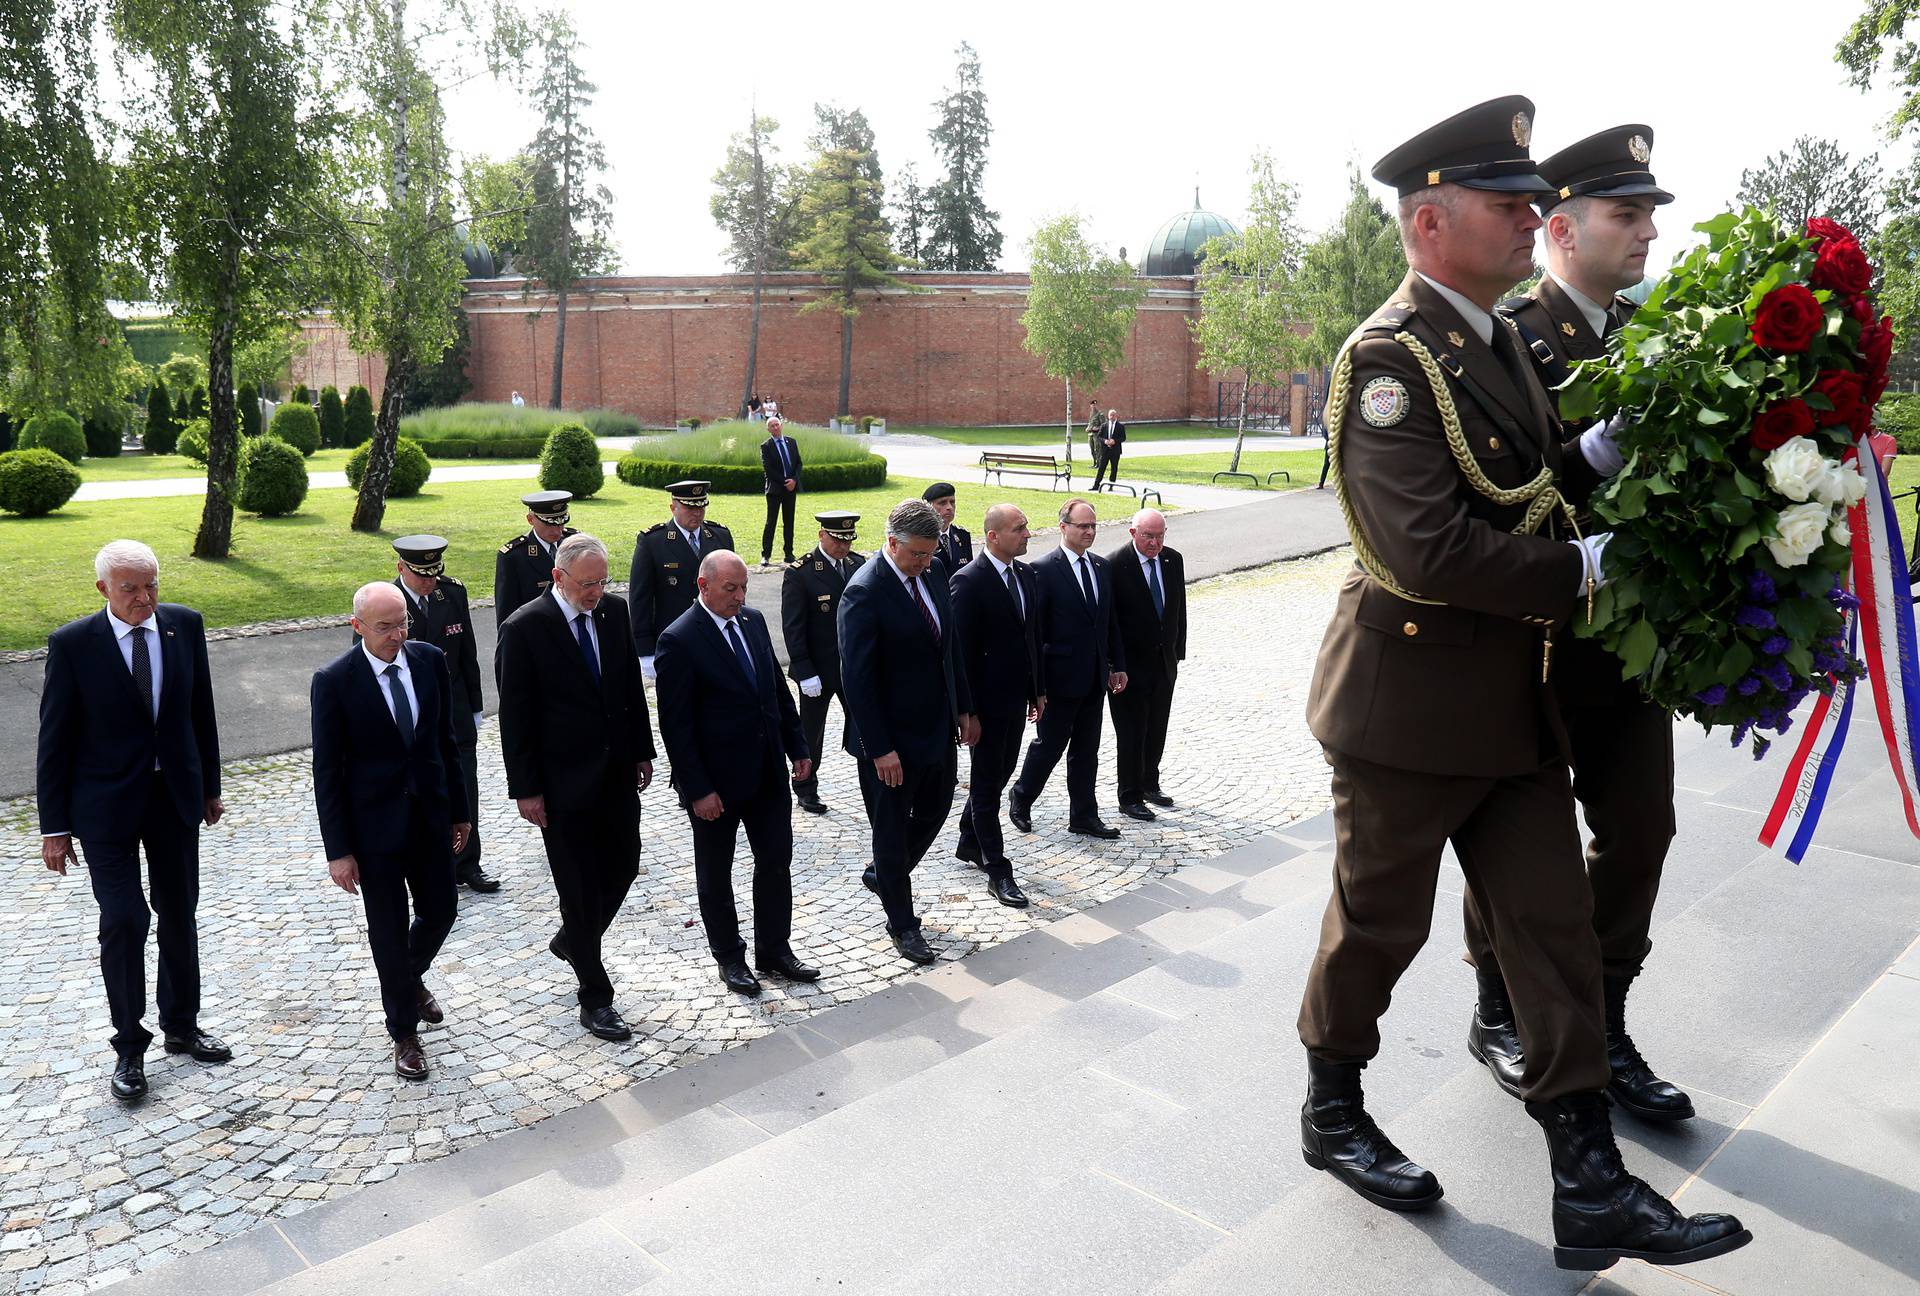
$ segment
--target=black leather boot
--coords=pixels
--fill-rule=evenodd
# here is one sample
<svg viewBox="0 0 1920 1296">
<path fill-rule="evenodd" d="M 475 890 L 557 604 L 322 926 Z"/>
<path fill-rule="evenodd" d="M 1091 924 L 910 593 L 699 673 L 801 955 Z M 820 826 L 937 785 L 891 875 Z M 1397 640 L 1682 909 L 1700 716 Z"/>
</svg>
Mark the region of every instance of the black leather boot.
<svg viewBox="0 0 1920 1296">
<path fill-rule="evenodd" d="M 1498 1086 L 1512 1097 L 1520 1098 L 1524 1059 L 1506 986 L 1500 972 L 1476 968 L 1478 1000 L 1469 1029 L 1468 1046 L 1470 1054 L 1487 1068 Z"/>
<path fill-rule="evenodd" d="M 1301 1116 L 1303 1156 L 1309 1167 L 1328 1171 L 1372 1203 L 1394 1211 L 1416 1211 L 1435 1205 L 1444 1193 L 1434 1174 L 1407 1159 L 1365 1111 L 1360 1078 L 1364 1063 L 1330 1063 L 1309 1056 L 1309 1091 Z"/>
<path fill-rule="evenodd" d="M 1527 1103 L 1528 1114 L 1541 1124 L 1547 1140 L 1554 1183 L 1553 1208 L 1556 1265 L 1562 1269 L 1599 1271 L 1627 1257 L 1658 1265 L 1680 1265 L 1724 1254 L 1751 1242 L 1751 1235 L 1734 1216 L 1722 1214 L 1683 1215 L 1666 1198 L 1626 1171 L 1613 1136 L 1607 1099 L 1600 1093 L 1582 1093 L 1543 1103 Z"/>
<path fill-rule="evenodd" d="M 1633 977 L 1608 975 L 1604 979 L 1606 1031 L 1611 1078 L 1607 1092 L 1617 1105 L 1641 1119 L 1652 1122 L 1674 1122 L 1694 1117 L 1695 1110 L 1690 1097 L 1682 1090 L 1657 1076 L 1642 1057 L 1627 1031 L 1625 1023 L 1625 1003 Z"/>
</svg>

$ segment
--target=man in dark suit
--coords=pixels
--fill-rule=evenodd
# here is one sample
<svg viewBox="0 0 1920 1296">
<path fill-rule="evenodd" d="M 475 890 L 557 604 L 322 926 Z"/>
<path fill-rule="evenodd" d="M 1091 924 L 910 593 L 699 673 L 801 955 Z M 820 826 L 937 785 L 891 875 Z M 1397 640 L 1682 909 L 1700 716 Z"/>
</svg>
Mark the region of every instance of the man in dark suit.
<svg viewBox="0 0 1920 1296">
<path fill-rule="evenodd" d="M 564 491 L 540 491 L 521 496 L 530 530 L 503 544 L 497 552 L 494 588 L 496 628 L 504 624 L 514 610 L 547 590 L 550 584 L 554 549 L 561 540 L 576 533 L 568 524 L 571 493 Z"/>
<path fill-rule="evenodd" d="M 969 793 L 962 810 L 956 855 L 987 873 L 989 892 L 1003 905 L 1023 909 L 1029 902 L 1014 879 L 1012 862 L 1007 858 L 999 820 L 1001 796 L 1016 767 L 1025 723 L 1039 718 L 1047 705 L 1039 675 L 1039 592 L 1032 568 L 1017 560 L 1027 550 L 1030 533 L 1026 515 L 1013 504 L 999 504 L 986 510 L 983 553 L 954 574 L 950 583 L 955 628 L 962 644 L 963 662 L 979 721 L 980 738 L 971 751 Z"/>
<path fill-rule="evenodd" d="M 722 982 L 738 994 L 758 995 L 763 987 L 747 968 L 733 889 L 732 870 L 738 832 L 744 826 L 753 858 L 755 967 L 795 981 L 817 981 L 820 972 L 799 962 L 790 947 L 792 827 L 787 765 L 796 783 L 809 777 L 811 764 L 795 706 L 780 673 L 764 618 L 746 607 L 747 569 L 737 554 L 720 549 L 702 558 L 697 603 L 660 634 L 656 662 L 662 736 L 672 765 L 672 781 L 692 824 L 699 907 Z"/>
<path fill-rule="evenodd" d="M 881 898 L 892 942 L 903 957 L 921 965 L 935 960 L 913 907 L 911 872 L 935 839 L 951 807 L 957 779 L 955 741 L 972 746 L 978 739 L 978 724 L 960 655 L 945 581 L 926 579 L 938 544 L 939 517 L 927 502 L 909 499 L 889 513 L 885 548 L 856 572 L 843 591 L 838 614 L 845 698 L 849 716 L 844 749 L 858 760 L 862 791 L 872 831 L 872 862 L 862 882 Z"/>
<path fill-rule="evenodd" d="M 453 855 L 465 845 L 472 819 L 459 764 L 453 714 L 468 704 L 455 690 L 444 652 L 428 644 L 409 643 L 406 599 L 392 584 L 372 583 L 355 592 L 352 623 L 358 642 L 312 677 L 313 788 L 330 875 L 337 886 L 363 898 L 387 1031 L 393 1042 L 395 1073 L 405 1080 L 423 1080 L 428 1072 L 417 1031 L 420 1020 L 438 1024 L 445 1016 L 423 979 L 453 925 L 456 907 Z"/>
<path fill-rule="evenodd" d="M 1096 430 L 1101 455 L 1096 461 L 1096 475 L 1092 490 L 1097 493 L 1100 489 L 1103 472 L 1110 483 L 1117 482 L 1118 467 L 1121 459 L 1126 438 L 1126 425 L 1117 419 L 1117 410 L 1109 409 L 1105 420 Z"/>
<path fill-rule="evenodd" d="M 792 564 L 796 505 L 802 469 L 801 455 L 796 441 L 784 434 L 782 422 L 777 417 L 766 420 L 767 435 L 760 447 L 765 482 L 766 514 L 762 545 L 762 566 L 770 566 L 777 517 L 784 522 L 784 561 Z"/>
<path fill-rule="evenodd" d="M 100 958 L 114 1032 L 113 1095 L 128 1103 L 147 1094 L 143 1055 L 153 1036 L 142 1024 L 146 1006 L 145 951 L 151 916 L 157 915 L 159 959 L 156 998 L 166 1051 L 218 1063 L 231 1058 L 229 1046 L 199 1029 L 200 982 L 195 915 L 199 890 L 198 825 L 217 823 L 222 814 L 218 738 L 202 618 L 192 608 L 158 602 L 158 560 L 144 543 L 121 540 L 105 545 L 95 559 L 96 585 L 108 606 L 56 630 L 49 638 L 39 723 L 36 784 L 44 866 L 63 875 L 74 860 L 77 836 L 100 913 Z M 144 847 L 152 909 L 141 887 L 140 854 Z"/>
<path fill-rule="evenodd" d="M 1070 832 L 1101 839 L 1117 839 L 1119 831 L 1100 820 L 1095 789 L 1102 721 L 1102 698 L 1110 691 L 1117 694 L 1128 688 L 1127 658 L 1114 614 L 1114 582 L 1107 560 L 1089 551 L 1098 527 L 1094 508 L 1086 500 L 1072 499 L 1060 509 L 1061 547 L 1033 563 L 1040 604 L 1041 681 L 1048 704 L 1008 799 L 1008 820 L 1022 832 L 1032 832 L 1031 808 L 1064 753 L 1067 760 Z"/>
<path fill-rule="evenodd" d="M 794 794 L 802 809 L 814 814 L 826 814 L 828 807 L 819 799 L 818 778 L 823 757 L 826 721 L 831 700 L 840 695 L 843 713 L 847 707 L 842 689 L 837 627 L 837 605 L 847 580 L 865 559 L 852 549 L 859 513 L 834 511 L 815 514 L 820 526 L 818 547 L 788 567 L 783 574 L 781 603 L 783 637 L 789 656 L 789 672 L 801 691 L 799 711 L 809 754 L 814 760 L 808 778 L 794 780 Z"/>
<path fill-rule="evenodd" d="M 1116 620 L 1128 667 L 1127 687 L 1109 697 L 1116 740 L 1116 767 L 1120 810 L 1130 818 L 1149 822 L 1156 817 L 1147 802 L 1164 807 L 1174 803 L 1160 788 L 1160 763 L 1163 756 L 1178 665 L 1186 651 L 1186 596 L 1183 558 L 1178 551 L 1165 547 L 1166 520 L 1158 510 L 1144 509 L 1135 514 L 1130 527 L 1131 543 L 1113 551 L 1107 558 L 1113 575 Z"/>
<path fill-rule="evenodd" d="M 946 482 L 934 482 L 923 491 L 923 499 L 933 507 L 940 520 L 940 532 L 935 558 L 944 568 L 943 575 L 948 578 L 974 558 L 970 531 L 954 522 L 956 511 L 956 493 L 953 485 Z"/>
<path fill-rule="evenodd" d="M 613 988 L 602 958 L 603 940 L 637 874 L 639 794 L 650 783 L 655 750 L 644 689 L 633 648 L 628 611 L 619 598 L 605 593 L 609 565 L 604 544 L 584 533 L 565 540 L 556 552 L 550 592 L 520 609 L 503 627 L 495 661 L 503 755 L 510 794 L 523 818 L 541 829 L 563 922 L 547 948 L 576 972 L 581 1024 L 601 1039 L 628 1040 L 632 1032 L 612 1005 Z"/>
<path fill-rule="evenodd" d="M 672 517 L 638 534 L 630 568 L 631 634 L 645 678 L 653 679 L 657 634 L 691 606 L 696 594 L 697 569 L 702 555 L 718 549 L 735 550 L 734 540 L 728 527 L 705 521 L 709 482 L 689 479 L 668 486 Z"/>
</svg>

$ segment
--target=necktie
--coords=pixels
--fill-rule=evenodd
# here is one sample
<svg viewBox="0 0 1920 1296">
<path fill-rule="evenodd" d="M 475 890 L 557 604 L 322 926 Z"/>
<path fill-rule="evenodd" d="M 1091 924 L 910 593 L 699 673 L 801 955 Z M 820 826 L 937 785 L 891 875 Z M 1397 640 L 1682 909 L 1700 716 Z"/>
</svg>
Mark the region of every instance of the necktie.
<svg viewBox="0 0 1920 1296">
<path fill-rule="evenodd" d="M 588 629 L 586 613 L 580 613 L 575 620 L 577 639 L 581 652 L 596 688 L 601 685 L 601 674 L 593 641 Z"/>
<path fill-rule="evenodd" d="M 1087 604 L 1090 610 L 1097 610 L 1097 598 L 1087 559 L 1082 555 L 1076 559 L 1079 565 L 1080 581 Z"/>
<path fill-rule="evenodd" d="M 414 718 L 400 676 L 400 668 L 397 662 L 388 665 L 385 670 L 390 695 L 393 707 L 393 717 L 404 746 L 411 747 L 414 737 Z"/>
<path fill-rule="evenodd" d="M 792 477 L 791 461 L 789 457 L 786 439 L 785 437 L 776 438 L 776 447 L 781 465 L 783 477 Z"/>
<path fill-rule="evenodd" d="M 146 640 L 146 626 L 139 626 L 132 629 L 131 667 L 134 684 L 151 719 L 155 718 L 155 705 L 150 655 Z"/>
<path fill-rule="evenodd" d="M 1018 589 L 1013 567 L 1009 564 L 1005 570 L 1006 585 L 1015 604 L 1017 614 L 1024 622 L 1024 607 Z"/>
<path fill-rule="evenodd" d="M 1154 558 L 1147 561 L 1148 582 L 1157 617 L 1164 617 L 1165 603 L 1163 591 L 1158 574 L 1158 559 Z"/>
<path fill-rule="evenodd" d="M 697 556 L 700 554 L 699 534 L 698 529 L 693 529 L 685 532 L 688 543 L 693 553 Z"/>
<path fill-rule="evenodd" d="M 730 619 L 727 623 L 727 634 L 732 649 L 744 672 L 749 683 L 757 687 L 757 674 L 752 666 L 751 656 L 743 642 L 736 621 Z"/>
<path fill-rule="evenodd" d="M 920 591 L 917 578 L 909 577 L 907 581 L 908 588 L 937 643 L 940 639 L 940 630 L 939 625 Z"/>
</svg>

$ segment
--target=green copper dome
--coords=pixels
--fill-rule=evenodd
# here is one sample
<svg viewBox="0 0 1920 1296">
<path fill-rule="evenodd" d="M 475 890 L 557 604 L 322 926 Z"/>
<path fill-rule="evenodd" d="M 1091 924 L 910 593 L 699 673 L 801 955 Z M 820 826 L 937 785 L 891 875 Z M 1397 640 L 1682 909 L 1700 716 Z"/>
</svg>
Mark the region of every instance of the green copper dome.
<svg viewBox="0 0 1920 1296">
<path fill-rule="evenodd" d="M 1222 235 L 1238 237 L 1239 230 L 1224 217 L 1201 208 L 1197 188 L 1193 210 L 1178 213 L 1163 224 L 1149 242 L 1140 270 L 1143 275 L 1151 277 L 1192 276 L 1201 251 L 1210 239 Z"/>
</svg>

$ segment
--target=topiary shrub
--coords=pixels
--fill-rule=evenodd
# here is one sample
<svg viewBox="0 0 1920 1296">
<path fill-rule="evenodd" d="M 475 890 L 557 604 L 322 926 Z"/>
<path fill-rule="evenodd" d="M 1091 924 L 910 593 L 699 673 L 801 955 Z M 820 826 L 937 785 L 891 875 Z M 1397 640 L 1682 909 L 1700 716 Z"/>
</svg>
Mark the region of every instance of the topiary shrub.
<svg viewBox="0 0 1920 1296">
<path fill-rule="evenodd" d="M 209 459 L 209 428 L 206 418 L 189 418 L 176 436 L 174 451 L 204 467 Z"/>
<path fill-rule="evenodd" d="M 147 417 L 142 443 L 149 454 L 173 454 L 179 428 L 174 415 L 174 409 L 164 382 L 157 380 L 149 390 L 147 402 Z"/>
<path fill-rule="evenodd" d="M 242 382 L 237 389 L 236 400 L 239 431 L 244 438 L 258 437 L 262 431 L 262 415 L 258 388 L 252 382 Z"/>
<path fill-rule="evenodd" d="M 370 441 L 375 429 L 374 410 L 369 391 L 363 386 L 355 385 L 350 388 L 345 400 L 343 416 L 343 438 L 340 444 L 348 448 L 362 446 Z"/>
<path fill-rule="evenodd" d="M 859 418 L 858 423 L 858 429 L 861 434 L 870 434 L 873 425 L 875 421 L 875 417 L 870 415 L 864 415 Z"/>
<path fill-rule="evenodd" d="M 318 416 L 313 409 L 304 403 L 290 402 L 279 407 L 275 412 L 268 428 L 269 435 L 278 437 L 299 451 L 304 458 L 313 454 L 320 448 L 320 425 Z"/>
<path fill-rule="evenodd" d="M 702 424 L 702 420 L 698 417 L 685 417 L 677 420 L 677 426 L 692 429 L 698 429 Z"/>
<path fill-rule="evenodd" d="M 313 395 L 305 383 L 295 384 L 291 398 L 294 402 L 311 406 L 313 402 Z"/>
<path fill-rule="evenodd" d="M 577 500 L 597 494 L 605 480 L 599 448 L 591 432 L 579 423 L 568 423 L 560 426 L 549 434 L 540 459 L 539 483 L 544 490 L 569 490 Z"/>
<path fill-rule="evenodd" d="M 81 475 L 67 460 L 47 448 L 29 448 L 0 453 L 0 510 L 26 517 L 42 516 L 60 507 L 72 497 L 81 484 Z"/>
<path fill-rule="evenodd" d="M 79 422 L 70 415 L 59 411 L 50 411 L 30 418 L 19 433 L 18 448 L 43 448 L 51 451 L 71 464 L 78 464 L 85 455 L 87 444 L 84 432 Z"/>
<path fill-rule="evenodd" d="M 418 494 L 431 475 L 431 463 L 420 445 L 410 438 L 400 437 L 397 442 L 394 462 L 389 479 L 387 498 L 409 497 Z M 349 485 L 357 491 L 361 486 L 371 446 L 362 444 L 348 459 L 346 470 Z"/>
<path fill-rule="evenodd" d="M 341 397 L 337 387 L 329 385 L 322 390 L 319 400 L 318 416 L 323 447 L 341 447 L 344 443 L 344 411 Z"/>
<path fill-rule="evenodd" d="M 189 416 L 195 418 L 206 418 L 209 411 L 207 392 L 205 386 L 196 386 L 192 391 L 189 403 Z"/>
<path fill-rule="evenodd" d="M 102 458 L 117 457 L 122 453 L 124 437 L 128 420 L 127 410 L 120 402 L 115 401 L 102 406 L 88 417 L 82 425 L 87 457 Z"/>
<path fill-rule="evenodd" d="M 284 516 L 297 510 L 307 494 L 309 482 L 303 455 L 290 444 L 273 436 L 261 436 L 244 441 L 241 450 L 237 505 L 244 511 L 268 517 Z"/>
</svg>

